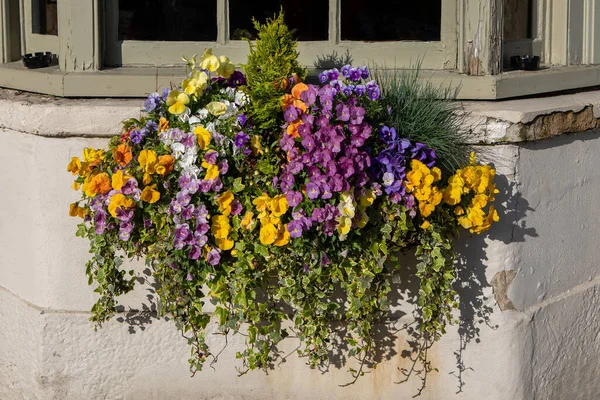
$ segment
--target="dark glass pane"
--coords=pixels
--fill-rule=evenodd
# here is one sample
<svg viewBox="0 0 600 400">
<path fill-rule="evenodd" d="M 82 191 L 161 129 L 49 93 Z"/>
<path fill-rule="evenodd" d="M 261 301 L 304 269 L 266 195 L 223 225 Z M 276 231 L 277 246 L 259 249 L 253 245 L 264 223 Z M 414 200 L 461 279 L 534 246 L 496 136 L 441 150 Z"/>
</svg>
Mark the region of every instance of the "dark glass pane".
<svg viewBox="0 0 600 400">
<path fill-rule="evenodd" d="M 341 0 L 341 40 L 359 41 L 439 41 L 441 29 L 441 0 L 348 0 Z"/>
<path fill-rule="evenodd" d="M 215 41 L 217 37 L 216 6 L 216 0 L 119 0 L 119 40 L 173 41 Z"/>
<path fill-rule="evenodd" d="M 57 10 L 57 0 L 33 0 L 32 5 L 32 33 L 50 35 L 58 35 Z"/>
<path fill-rule="evenodd" d="M 272 18 L 283 7 L 285 14 L 285 21 L 290 28 L 295 30 L 295 37 L 301 41 L 319 41 L 328 39 L 328 20 L 329 8 L 327 0 L 262 0 L 258 1 L 240 0 L 229 0 L 230 39 L 239 40 L 244 38 L 255 39 L 257 35 L 252 23 L 252 17 L 262 23 L 268 18 Z"/>
<path fill-rule="evenodd" d="M 531 18 L 533 4 L 532 0 L 504 0 L 503 3 L 504 27 L 504 40 L 511 40 L 526 39 L 532 37 L 531 27 L 532 17 Z"/>
</svg>

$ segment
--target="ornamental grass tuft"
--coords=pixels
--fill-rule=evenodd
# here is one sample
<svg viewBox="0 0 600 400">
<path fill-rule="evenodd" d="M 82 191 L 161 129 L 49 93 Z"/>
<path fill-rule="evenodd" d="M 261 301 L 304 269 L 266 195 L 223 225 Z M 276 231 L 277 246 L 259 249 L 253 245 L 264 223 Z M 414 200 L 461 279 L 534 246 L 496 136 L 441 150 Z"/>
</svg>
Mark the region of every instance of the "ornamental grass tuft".
<svg viewBox="0 0 600 400">
<path fill-rule="evenodd" d="M 448 87 L 439 87 L 421 78 L 422 73 L 419 63 L 414 69 L 402 70 L 387 70 L 382 67 L 374 67 L 374 74 L 381 87 L 383 100 L 389 106 L 382 118 L 387 120 L 387 125 L 395 127 L 398 134 L 410 140 L 423 143 L 429 147 L 434 149 L 439 157 L 439 166 L 447 176 L 453 171 L 468 164 L 471 149 L 466 140 L 466 132 L 460 127 L 465 122 L 459 103 L 454 101 L 455 91 Z"/>
</svg>

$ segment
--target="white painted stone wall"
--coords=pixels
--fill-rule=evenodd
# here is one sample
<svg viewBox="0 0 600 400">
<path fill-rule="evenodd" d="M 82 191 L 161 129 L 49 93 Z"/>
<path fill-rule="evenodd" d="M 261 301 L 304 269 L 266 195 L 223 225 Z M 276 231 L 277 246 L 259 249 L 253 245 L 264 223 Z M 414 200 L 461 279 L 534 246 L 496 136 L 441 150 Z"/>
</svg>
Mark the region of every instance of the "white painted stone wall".
<svg viewBox="0 0 600 400">
<path fill-rule="evenodd" d="M 257 371 L 237 377 L 235 353 L 243 343 L 243 337 L 231 337 L 217 364 L 191 378 L 188 368 L 188 347 L 171 322 L 152 318 L 144 323 L 126 312 L 96 332 L 87 317 L 95 298 L 84 273 L 88 242 L 74 236 L 77 219 L 68 217 L 68 204 L 77 199 L 65 164 L 85 146 L 104 146 L 109 136 L 119 131 L 119 121 L 139 112 L 140 101 L 58 100 L 0 92 L 0 148 L 2 152 L 0 189 L 0 400 L 37 399 L 411 399 L 421 383 L 416 375 L 404 384 L 400 368 L 410 368 L 410 362 L 400 354 L 408 348 L 406 331 L 401 331 L 381 348 L 385 359 L 377 368 L 346 388 L 340 386 L 350 381 L 346 366 L 330 366 L 329 371 L 310 370 L 293 352 L 295 345 L 291 339 L 281 349 L 290 356 L 267 374 Z M 498 129 L 508 129 L 515 121 L 503 120 L 500 112 L 491 113 L 494 123 L 484 128 L 488 144 L 478 150 L 497 167 L 501 192 L 496 202 L 502 219 L 486 236 L 463 235 L 458 242 L 461 281 L 456 284 L 463 304 L 457 314 L 459 321 L 430 352 L 431 361 L 440 371 L 431 373 L 420 399 L 596 399 L 600 390 L 600 255 L 600 156 L 600 130 L 558 136 L 537 142 L 517 143 L 492 139 L 505 137 Z M 127 310 L 153 304 L 148 285 L 122 299 Z M 501 285 L 491 286 L 498 273 L 516 271 L 501 310 L 495 299 L 502 300 Z M 412 296 L 409 270 L 397 296 Z M 221 336 L 208 335 L 215 347 L 224 343 Z M 412 308 L 395 307 L 393 319 Z M 397 321 L 398 328 L 411 320 L 406 315 Z"/>
</svg>

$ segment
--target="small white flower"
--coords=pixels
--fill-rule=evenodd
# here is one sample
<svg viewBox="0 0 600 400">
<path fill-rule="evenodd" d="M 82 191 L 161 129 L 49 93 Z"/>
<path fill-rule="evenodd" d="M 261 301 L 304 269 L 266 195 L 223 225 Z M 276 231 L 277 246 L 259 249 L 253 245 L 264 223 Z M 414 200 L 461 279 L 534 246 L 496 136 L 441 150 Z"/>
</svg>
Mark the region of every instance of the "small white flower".
<svg viewBox="0 0 600 400">
<path fill-rule="evenodd" d="M 236 91 L 234 99 L 235 103 L 240 107 L 242 107 L 248 103 L 248 96 L 244 93 L 240 91 Z"/>
<path fill-rule="evenodd" d="M 228 86 L 225 90 L 225 92 L 230 99 L 235 99 L 236 92 L 235 88 L 229 87 Z"/>
<path fill-rule="evenodd" d="M 213 135 L 217 133 L 216 129 L 216 125 L 218 125 L 214 123 L 216 122 L 210 122 L 204 127 Z"/>
<path fill-rule="evenodd" d="M 184 169 L 187 167 L 195 164 L 197 160 L 197 155 L 189 152 L 188 152 L 184 154 L 183 154 L 181 158 L 178 162 L 179 166 Z"/>
<path fill-rule="evenodd" d="M 185 146 L 181 143 L 172 143 L 170 147 L 171 147 L 172 155 L 174 157 L 177 159 L 180 159 L 183 155 L 185 152 Z"/>
<path fill-rule="evenodd" d="M 195 179 L 197 179 L 201 171 L 201 169 L 196 165 L 195 164 L 184 167 L 182 170 L 184 174 L 188 174 L 191 177 Z"/>
<path fill-rule="evenodd" d="M 388 187 L 393 184 L 395 179 L 393 173 L 389 172 L 385 172 L 383 176 L 383 185 L 387 187 Z"/>
<path fill-rule="evenodd" d="M 181 114 L 180 113 L 179 117 L 178 117 L 181 122 L 186 122 L 189 120 L 191 111 L 190 110 L 190 109 L 186 107 L 185 111 Z"/>
</svg>

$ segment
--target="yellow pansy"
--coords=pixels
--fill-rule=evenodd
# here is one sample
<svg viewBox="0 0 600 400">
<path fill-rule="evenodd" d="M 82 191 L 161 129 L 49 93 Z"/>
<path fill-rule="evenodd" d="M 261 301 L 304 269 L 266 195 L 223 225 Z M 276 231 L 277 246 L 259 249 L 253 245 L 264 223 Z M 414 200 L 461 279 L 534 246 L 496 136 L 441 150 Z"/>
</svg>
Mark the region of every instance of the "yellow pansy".
<svg viewBox="0 0 600 400">
<path fill-rule="evenodd" d="M 186 67 L 190 69 L 190 70 L 194 70 L 196 63 L 197 54 L 194 54 L 192 57 L 182 56 L 182 60 L 186 63 Z"/>
<path fill-rule="evenodd" d="M 160 133 L 169 129 L 169 122 L 166 118 L 162 117 L 159 120 L 158 129 L 158 133 Z"/>
<path fill-rule="evenodd" d="M 79 189 L 81 185 L 79 182 L 76 181 L 75 180 L 71 186 L 72 189 L 76 191 L 79 190 Z"/>
<path fill-rule="evenodd" d="M 226 238 L 219 239 L 215 239 L 215 242 L 217 246 L 218 247 L 222 250 L 227 251 L 225 250 L 229 250 L 233 248 L 234 242 L 230 239 L 226 237 Z"/>
<path fill-rule="evenodd" d="M 261 136 L 255 135 L 251 138 L 250 145 L 251 149 L 254 156 L 264 153 L 264 149 L 261 144 L 260 137 Z"/>
<path fill-rule="evenodd" d="M 471 207 L 479 208 L 483 208 L 487 205 L 488 201 L 488 197 L 484 194 L 478 194 L 473 197 L 473 198 L 471 202 Z"/>
<path fill-rule="evenodd" d="M 216 71 L 219 67 L 220 63 L 218 58 L 213 54 L 211 48 L 207 48 L 204 52 L 201 57 L 199 66 L 203 69 L 212 72 Z"/>
<path fill-rule="evenodd" d="M 224 215 L 216 215 L 211 218 L 212 223 L 211 230 L 216 239 L 224 239 L 228 237 L 231 226 L 230 226 L 228 217 Z"/>
<path fill-rule="evenodd" d="M 289 243 L 290 235 L 289 231 L 287 229 L 287 223 L 279 228 L 277 237 L 273 243 L 276 246 L 283 246 L 288 244 Z"/>
<path fill-rule="evenodd" d="M 360 196 L 359 200 L 361 205 L 362 206 L 366 207 L 372 205 L 376 197 L 375 193 L 372 189 L 368 189 L 364 191 L 364 193 Z"/>
<path fill-rule="evenodd" d="M 272 224 L 266 224 L 262 226 L 261 227 L 259 237 L 260 240 L 262 244 L 268 245 L 273 244 L 273 243 L 276 239 L 278 235 L 278 229 Z"/>
<path fill-rule="evenodd" d="M 252 201 L 258 211 L 262 211 L 266 210 L 266 209 L 269 204 L 271 199 L 270 198 L 267 194 L 263 193 L 262 195 Z"/>
<path fill-rule="evenodd" d="M 358 228 L 361 229 L 365 227 L 369 220 L 369 218 L 364 207 L 360 206 L 358 209 L 357 217 L 355 217 L 355 222 Z"/>
<path fill-rule="evenodd" d="M 456 185 L 450 185 L 444 189 L 443 194 L 443 199 L 446 204 L 452 205 L 456 205 L 461 201 L 461 197 L 463 192 L 463 187 Z"/>
<path fill-rule="evenodd" d="M 81 207 L 79 207 L 77 203 L 71 203 L 69 209 L 69 215 L 73 217 L 79 216 L 80 218 L 84 218 L 87 213 L 86 209 Z"/>
<path fill-rule="evenodd" d="M 79 172 L 81 168 L 81 162 L 79 158 L 77 157 L 72 157 L 67 167 L 67 171 L 72 173 L 73 175 L 77 175 Z"/>
<path fill-rule="evenodd" d="M 224 114 L 227 110 L 227 106 L 223 103 L 218 101 L 214 101 L 209 103 L 205 107 L 209 113 L 215 116 L 219 116 Z"/>
<path fill-rule="evenodd" d="M 277 195 L 279 196 L 275 196 L 269 203 L 269 206 L 272 212 L 272 216 L 278 217 L 286 213 L 288 209 L 288 203 L 285 195 Z"/>
<path fill-rule="evenodd" d="M 419 226 L 423 229 L 428 229 L 431 225 L 429 221 L 426 220 Z"/>
<path fill-rule="evenodd" d="M 351 218 L 344 216 L 340 216 L 337 221 L 338 221 L 337 230 L 340 235 L 346 235 L 348 234 L 350 230 L 352 225 L 352 221 Z"/>
<path fill-rule="evenodd" d="M 482 224 L 473 229 L 472 232 L 478 234 L 486 231 L 490 228 L 492 223 L 494 222 L 498 222 L 499 221 L 499 217 L 497 212 L 493 206 L 490 206 L 488 214 L 484 217 Z"/>
<path fill-rule="evenodd" d="M 182 83 L 182 88 L 186 94 L 191 95 L 195 95 L 200 96 L 207 87 L 208 85 L 208 75 L 202 71 L 194 70 L 190 75 L 188 79 L 185 79 Z"/>
<path fill-rule="evenodd" d="M 244 216 L 240 224 L 241 227 L 247 230 L 251 230 L 252 229 L 254 220 L 253 219 L 254 214 L 250 211 L 247 211 Z"/>
<path fill-rule="evenodd" d="M 169 106 L 168 111 L 174 115 L 178 115 L 184 113 L 186 109 L 186 107 L 190 100 L 188 95 L 178 90 L 172 90 L 169 94 L 166 101 L 166 105 Z"/>
<path fill-rule="evenodd" d="M 198 127 L 195 127 L 193 132 L 196 136 L 199 147 L 203 150 L 206 150 L 210 143 L 211 139 L 211 134 L 205 127 L 201 126 L 196 126 Z"/>
<path fill-rule="evenodd" d="M 202 162 L 202 167 L 206 169 L 206 174 L 204 178 L 204 180 L 211 180 L 216 179 L 219 175 L 219 170 L 217 165 L 209 164 L 205 161 Z"/>
<path fill-rule="evenodd" d="M 84 162 L 88 163 L 104 159 L 104 150 L 98 150 L 91 148 L 85 148 L 83 151 L 83 156 Z"/>
<path fill-rule="evenodd" d="M 160 199 L 160 194 L 156 189 L 155 191 L 156 185 L 156 184 L 150 186 L 146 186 L 143 190 L 141 194 L 141 200 L 148 203 L 152 204 L 156 202 Z"/>
<path fill-rule="evenodd" d="M 222 55 L 218 57 L 219 63 L 219 65 L 216 71 L 218 75 L 220 75 L 224 77 L 224 78 L 228 78 L 232 75 L 235 70 L 235 66 L 234 64 L 230 62 L 229 58 L 226 56 Z"/>
<path fill-rule="evenodd" d="M 145 149 L 141 151 L 138 157 L 138 161 L 144 172 L 151 175 L 155 173 L 155 167 L 158 160 L 157 154 L 152 150 Z"/>
<path fill-rule="evenodd" d="M 228 190 L 216 199 L 217 205 L 218 203 L 219 210 L 222 214 L 226 216 L 230 215 L 231 211 L 231 204 L 234 199 L 234 197 L 233 193 L 229 190 Z"/>
<path fill-rule="evenodd" d="M 124 174 L 123 170 L 118 170 L 118 171 L 114 173 L 111 180 L 111 184 L 113 189 L 119 191 L 125 182 L 131 178 L 131 176 L 125 175 Z"/>
<path fill-rule="evenodd" d="M 164 176 L 169 173 L 173 170 L 173 165 L 175 161 L 174 157 L 170 155 L 162 155 L 160 156 L 159 156 L 155 167 L 155 171 L 158 175 Z"/>
<path fill-rule="evenodd" d="M 125 208 L 123 209 L 133 208 L 135 205 L 135 201 L 126 197 L 126 196 L 120 193 L 118 193 L 113 195 L 110 199 L 108 207 L 107 207 L 109 212 L 112 216 L 116 218 L 116 212 L 117 208 Z"/>
</svg>

